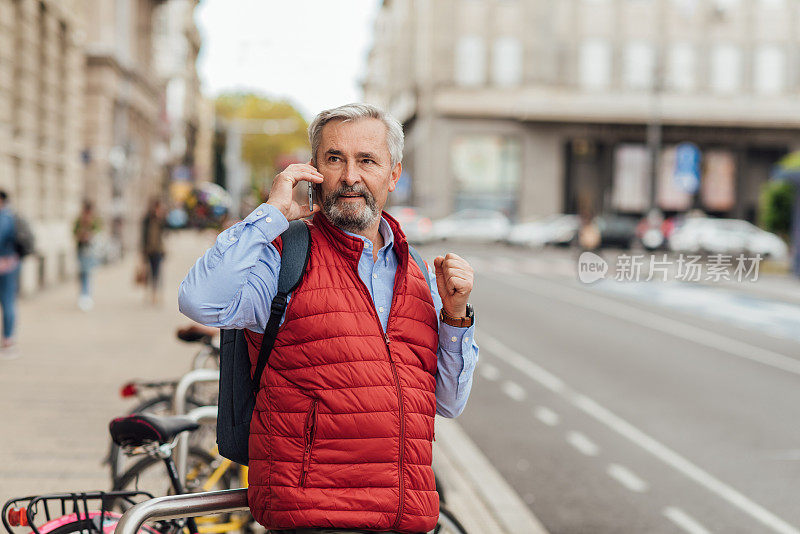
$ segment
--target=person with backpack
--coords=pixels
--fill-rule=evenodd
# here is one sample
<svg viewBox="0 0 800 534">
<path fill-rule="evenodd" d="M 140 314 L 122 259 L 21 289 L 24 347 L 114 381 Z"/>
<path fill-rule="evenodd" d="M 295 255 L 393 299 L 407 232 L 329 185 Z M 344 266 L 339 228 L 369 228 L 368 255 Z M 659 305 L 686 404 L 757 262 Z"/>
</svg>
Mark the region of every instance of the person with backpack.
<svg viewBox="0 0 800 534">
<path fill-rule="evenodd" d="M 2 340 L 0 344 L 0 359 L 13 359 L 19 356 L 15 338 L 16 304 L 20 265 L 20 254 L 17 249 L 17 217 L 8 205 L 8 195 L 4 190 L 0 190 L 0 304 L 3 316 L 2 327 Z"/>
<path fill-rule="evenodd" d="M 215 244 L 192 267 L 179 289 L 179 308 L 186 316 L 209 326 L 242 330 L 255 373 L 233 386 L 245 389 L 255 384 L 255 404 L 252 413 L 233 413 L 233 425 L 249 421 L 249 505 L 254 517 L 271 532 L 298 533 L 392 532 L 417 533 L 433 530 L 438 519 L 438 500 L 431 464 L 435 414 L 454 418 L 464 411 L 479 353 L 474 338 L 474 314 L 468 301 L 473 285 L 473 270 L 463 258 L 451 253 L 435 258 L 433 269 L 419 264 L 397 221 L 382 211 L 401 174 L 403 128 L 394 118 L 370 104 L 351 104 L 321 112 L 308 127 L 313 156 L 309 164 L 292 164 L 274 178 L 268 200 L 240 222 L 220 234 Z M 293 249 L 295 237 L 283 233 L 304 224 L 288 222 L 311 216 L 306 228 L 310 243 L 301 278 L 287 298 L 285 293 L 283 255 Z M 295 185 L 313 183 L 314 205 L 302 205 L 292 198 Z M 281 327 L 270 325 L 278 314 Z M 228 342 L 223 334 L 222 356 Z"/>
</svg>

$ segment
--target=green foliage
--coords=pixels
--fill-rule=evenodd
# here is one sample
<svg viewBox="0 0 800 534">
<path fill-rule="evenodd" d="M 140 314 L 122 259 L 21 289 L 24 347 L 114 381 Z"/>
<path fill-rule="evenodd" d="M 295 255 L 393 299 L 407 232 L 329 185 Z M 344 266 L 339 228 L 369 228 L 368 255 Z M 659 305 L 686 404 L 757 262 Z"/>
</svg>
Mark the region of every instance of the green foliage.
<svg viewBox="0 0 800 534">
<path fill-rule="evenodd" d="M 762 188 L 760 196 L 759 222 L 760 226 L 768 231 L 784 236 L 788 235 L 791 226 L 792 208 L 795 197 L 794 187 L 790 182 L 772 180 L 765 183 Z"/>
<path fill-rule="evenodd" d="M 271 99 L 251 93 L 233 93 L 220 95 L 215 102 L 216 116 L 223 121 L 242 119 L 242 158 L 250 167 L 253 188 L 260 189 L 277 173 L 276 164 L 279 158 L 309 150 L 307 131 L 308 124 L 298 110 L 287 101 Z M 281 133 L 252 133 L 259 129 L 259 119 L 283 120 L 296 120 L 297 127 L 294 131 Z"/>
</svg>

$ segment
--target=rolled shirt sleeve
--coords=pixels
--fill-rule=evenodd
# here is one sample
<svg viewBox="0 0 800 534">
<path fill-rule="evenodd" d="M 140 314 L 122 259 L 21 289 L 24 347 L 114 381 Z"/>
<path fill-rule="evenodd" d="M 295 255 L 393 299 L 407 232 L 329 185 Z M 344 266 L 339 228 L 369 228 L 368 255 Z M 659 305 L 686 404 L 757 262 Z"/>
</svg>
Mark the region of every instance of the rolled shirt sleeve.
<svg viewBox="0 0 800 534">
<path fill-rule="evenodd" d="M 475 326 L 465 327 L 454 327 L 439 321 L 439 342 L 437 354 L 436 394 L 437 414 L 450 418 L 456 417 L 462 413 L 465 407 L 471 390 L 474 370 L 479 358 L 479 349 L 474 339 Z M 428 275 L 431 282 L 431 293 L 438 317 L 442 304 L 435 282 L 435 276 L 428 265 Z"/>
<path fill-rule="evenodd" d="M 280 268 L 280 255 L 272 242 L 289 227 L 287 219 L 276 208 L 263 203 L 242 221 L 220 233 L 214 245 L 199 258 L 180 285 L 178 301 L 180 311 L 189 318 L 207 326 L 245 329 L 262 332 L 268 318 L 269 304 L 277 291 L 277 281 Z"/>
</svg>

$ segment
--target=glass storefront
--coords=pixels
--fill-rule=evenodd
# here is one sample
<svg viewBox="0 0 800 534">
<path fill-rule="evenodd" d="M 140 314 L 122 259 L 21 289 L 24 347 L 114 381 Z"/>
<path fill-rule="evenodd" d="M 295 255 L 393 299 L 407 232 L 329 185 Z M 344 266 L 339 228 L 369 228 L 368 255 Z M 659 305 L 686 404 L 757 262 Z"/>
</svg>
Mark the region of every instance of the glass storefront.
<svg viewBox="0 0 800 534">
<path fill-rule="evenodd" d="M 521 173 L 521 144 L 517 138 L 498 135 L 461 135 L 454 138 L 451 147 L 451 167 L 455 180 L 454 188 L 455 210 L 471 208 L 493 209 L 501 211 L 511 218 L 515 217 L 517 212 Z"/>
</svg>

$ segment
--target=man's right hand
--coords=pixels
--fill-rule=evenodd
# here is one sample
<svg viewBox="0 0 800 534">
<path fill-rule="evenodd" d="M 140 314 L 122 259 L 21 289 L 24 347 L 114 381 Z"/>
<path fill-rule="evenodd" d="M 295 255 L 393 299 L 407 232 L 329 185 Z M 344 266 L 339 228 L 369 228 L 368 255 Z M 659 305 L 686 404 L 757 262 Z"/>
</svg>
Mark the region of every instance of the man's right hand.
<svg viewBox="0 0 800 534">
<path fill-rule="evenodd" d="M 292 189 L 299 183 L 303 181 L 319 184 L 323 182 L 323 176 L 309 163 L 307 164 L 293 164 L 289 166 L 275 177 L 266 203 L 278 209 L 289 221 L 310 216 L 310 215 L 320 210 L 319 202 L 314 201 L 314 210 L 310 210 L 307 204 L 301 205 L 293 199 Z"/>
</svg>

